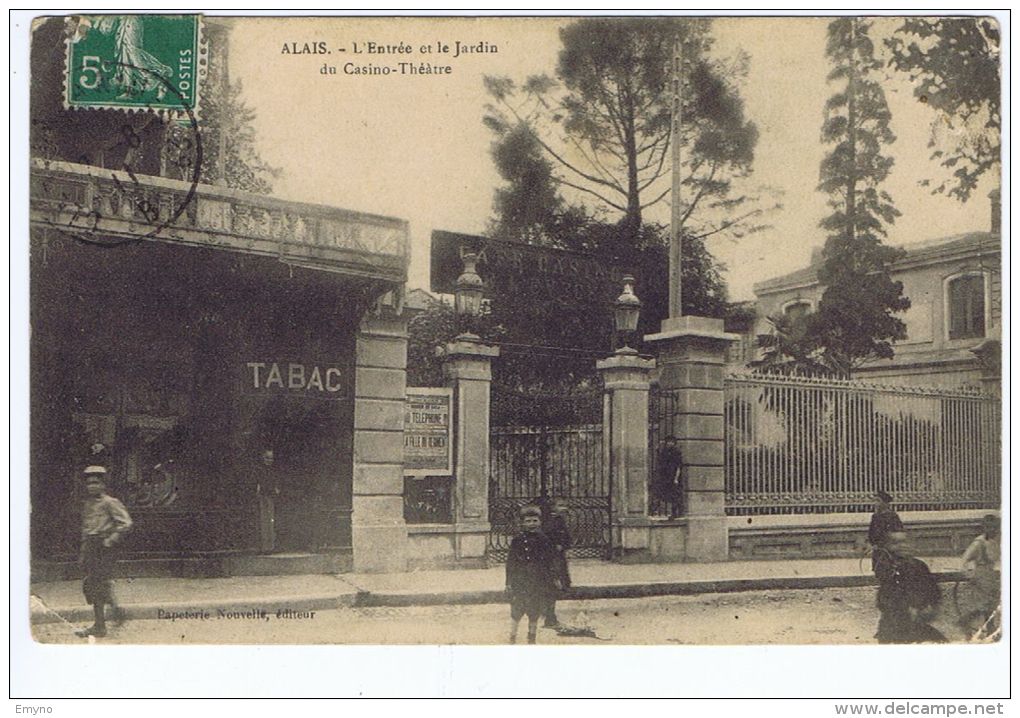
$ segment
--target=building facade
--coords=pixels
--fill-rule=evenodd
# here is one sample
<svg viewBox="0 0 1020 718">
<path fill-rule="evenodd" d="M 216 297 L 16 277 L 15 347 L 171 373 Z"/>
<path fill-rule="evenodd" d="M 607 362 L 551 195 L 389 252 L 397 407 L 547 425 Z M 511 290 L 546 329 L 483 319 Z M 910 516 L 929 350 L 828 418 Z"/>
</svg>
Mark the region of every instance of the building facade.
<svg viewBox="0 0 1020 718">
<path fill-rule="evenodd" d="M 911 300 L 911 308 L 899 315 L 906 325 L 906 338 L 895 343 L 893 359 L 868 362 L 855 372 L 855 378 L 905 386 L 982 387 L 996 370 L 1002 319 L 1001 242 L 998 191 L 992 194 L 992 225 L 989 231 L 971 233 L 904 245 L 905 255 L 892 266 L 890 272 L 892 279 L 903 283 L 903 295 Z M 810 267 L 754 285 L 757 318 L 752 331 L 758 335 L 770 333 L 769 317 L 798 315 L 816 310 L 824 290 L 816 278 L 821 256 L 817 253 Z M 744 364 L 749 359 L 747 351 L 734 358 Z"/>
<path fill-rule="evenodd" d="M 70 28 L 63 17 L 40 18 L 32 27 L 30 211 L 30 542 L 34 575 L 73 574 L 79 544 L 82 467 L 95 463 L 108 467 L 109 492 L 124 501 L 136 522 L 122 546 L 131 573 L 158 571 L 210 573 L 304 573 L 346 570 L 402 570 L 407 567 L 402 464 L 407 338 L 403 299 L 409 259 L 409 226 L 402 219 L 280 199 L 230 173 L 230 123 L 216 121 L 212 105 L 172 116 L 151 107 L 70 109 L 65 102 L 66 41 Z M 223 100 L 229 93 L 229 22 L 204 18 L 209 62 L 200 86 L 206 100 Z"/>
<path fill-rule="evenodd" d="M 124 550 L 137 557 L 316 553 L 328 556 L 334 569 L 355 567 L 359 542 L 367 561 L 380 552 L 383 535 L 402 523 L 401 448 L 406 341 L 403 318 L 377 300 L 401 292 L 407 271 L 408 231 L 402 220 L 294 202 L 222 188 L 71 163 L 32 161 L 30 262 L 31 310 L 31 456 L 32 558 L 66 560 L 76 553 L 81 467 L 100 462 L 110 467 L 110 492 L 123 499 L 137 521 Z M 101 219 L 83 227 L 76 217 L 88 209 Z"/>
</svg>

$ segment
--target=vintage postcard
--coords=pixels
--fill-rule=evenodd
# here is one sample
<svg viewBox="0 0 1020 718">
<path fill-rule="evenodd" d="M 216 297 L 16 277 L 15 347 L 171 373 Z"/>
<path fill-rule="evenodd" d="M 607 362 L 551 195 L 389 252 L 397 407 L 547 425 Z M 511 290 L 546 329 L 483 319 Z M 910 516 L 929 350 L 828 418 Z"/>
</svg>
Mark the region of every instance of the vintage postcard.
<svg viewBox="0 0 1020 718">
<path fill-rule="evenodd" d="M 191 14 L 40 15 L 30 23 L 29 235 L 11 241 L 28 245 L 30 346 L 28 468 L 31 636 L 42 644 L 216 644 L 337 644 L 629 646 L 859 645 L 1002 642 L 1002 334 L 1008 320 L 1008 282 L 1002 281 L 1002 28 L 996 16 L 244 17 Z"/>
</svg>

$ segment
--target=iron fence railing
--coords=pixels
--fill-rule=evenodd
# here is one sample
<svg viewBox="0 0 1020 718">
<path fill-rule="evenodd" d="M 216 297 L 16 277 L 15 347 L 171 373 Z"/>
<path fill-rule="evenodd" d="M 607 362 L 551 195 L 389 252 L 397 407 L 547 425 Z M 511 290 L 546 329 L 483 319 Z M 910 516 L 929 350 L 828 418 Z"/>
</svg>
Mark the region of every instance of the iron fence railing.
<svg viewBox="0 0 1020 718">
<path fill-rule="evenodd" d="M 854 381 L 739 374 L 725 379 L 725 411 L 726 511 L 732 515 L 871 511 L 873 491 L 880 488 L 893 495 L 896 507 L 902 510 L 930 510 L 999 507 L 1001 492 L 1001 407 L 999 399 L 973 391 L 880 386 Z"/>
</svg>

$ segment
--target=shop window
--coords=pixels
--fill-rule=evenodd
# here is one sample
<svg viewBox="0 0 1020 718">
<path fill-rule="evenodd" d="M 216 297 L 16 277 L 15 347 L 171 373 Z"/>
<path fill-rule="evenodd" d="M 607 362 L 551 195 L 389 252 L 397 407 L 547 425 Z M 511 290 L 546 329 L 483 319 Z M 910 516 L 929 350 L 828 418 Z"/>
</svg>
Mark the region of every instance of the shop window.
<svg viewBox="0 0 1020 718">
<path fill-rule="evenodd" d="M 76 464 L 98 463 L 109 468 L 108 489 L 130 508 L 163 508 L 175 504 L 194 448 L 189 425 L 189 398 L 181 384 L 180 374 L 189 374 L 186 370 L 175 373 L 168 367 L 139 365 L 132 369 L 102 366 L 75 373 L 72 395 L 75 410 L 71 412 L 73 428 L 73 456 Z"/>
<path fill-rule="evenodd" d="M 986 328 L 985 321 L 986 304 L 986 283 L 984 274 L 968 274 L 949 279 L 946 284 L 946 297 L 948 316 L 948 339 L 953 340 L 985 337 Z"/>
</svg>

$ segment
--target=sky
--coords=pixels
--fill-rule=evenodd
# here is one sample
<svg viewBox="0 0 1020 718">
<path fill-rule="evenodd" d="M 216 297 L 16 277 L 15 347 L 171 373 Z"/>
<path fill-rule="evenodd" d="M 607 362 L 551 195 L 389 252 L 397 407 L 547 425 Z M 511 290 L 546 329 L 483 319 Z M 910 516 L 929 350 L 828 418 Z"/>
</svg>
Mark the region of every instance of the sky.
<svg viewBox="0 0 1020 718">
<path fill-rule="evenodd" d="M 245 18 L 236 20 L 231 39 L 230 77 L 243 83 L 245 101 L 256 111 L 259 148 L 267 162 L 284 170 L 274 189 L 280 197 L 399 217 L 410 222 L 412 255 L 408 286 L 428 288 L 428 243 L 433 229 L 481 234 L 492 215 L 493 190 L 501 183 L 489 156 L 492 134 L 481 124 L 487 97 L 482 81 L 485 75 L 505 75 L 519 81 L 532 74 L 554 71 L 559 47 L 558 31 L 568 20 L 549 18 Z M 724 265 L 732 300 L 753 299 L 752 284 L 806 266 L 813 250 L 825 241 L 817 223 L 827 214 L 826 197 L 816 190 L 819 164 L 827 149 L 819 142 L 824 102 L 832 93 L 824 51 L 826 18 L 721 18 L 714 21 L 715 53 L 722 58 L 743 50 L 750 54 L 750 71 L 742 89 L 747 115 L 760 128 L 752 183 L 779 189 L 784 207 L 768 217 L 769 229 L 736 241 L 720 237 L 710 240 L 709 249 Z M 927 149 L 932 111 L 915 100 L 907 83 L 896 79 L 885 84 L 897 140 L 889 150 L 896 163 L 886 186 L 902 215 L 889 232 L 888 243 L 907 244 L 989 227 L 988 194 L 999 178 L 986 178 L 967 204 L 932 194 L 917 181 L 941 176 Z M 451 67 L 450 75 L 360 75 L 344 73 L 344 64 L 379 67 L 424 62 Z M 410 47 L 410 54 L 368 54 L 369 43 Z M 453 57 L 456 42 L 497 50 Z M 297 54 L 292 51 L 322 41 L 331 54 Z M 668 220 L 668 207 L 663 204 L 646 216 L 662 221 Z M 896 21 L 878 19 L 874 33 L 881 35 Z M 322 74 L 323 65 L 337 68 L 336 74 Z M 450 53 L 436 52 L 445 43 Z"/>
</svg>

